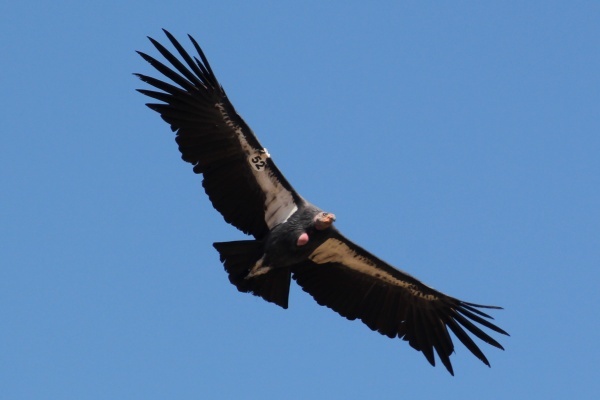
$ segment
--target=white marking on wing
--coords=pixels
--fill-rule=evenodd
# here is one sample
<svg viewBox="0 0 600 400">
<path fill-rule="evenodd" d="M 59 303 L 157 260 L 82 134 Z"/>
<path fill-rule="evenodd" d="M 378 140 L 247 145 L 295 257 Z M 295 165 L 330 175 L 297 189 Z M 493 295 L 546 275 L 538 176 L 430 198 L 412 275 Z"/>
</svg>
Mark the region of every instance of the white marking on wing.
<svg viewBox="0 0 600 400">
<path fill-rule="evenodd" d="M 427 300 L 437 300 L 436 296 L 424 293 L 414 284 L 395 277 L 386 271 L 378 268 L 373 261 L 359 254 L 353 250 L 346 244 L 338 239 L 330 238 L 318 247 L 308 258 L 317 264 L 336 263 L 342 264 L 354 270 L 363 274 L 368 275 L 393 285 L 402 287 L 410 291 L 412 294 Z"/>
<path fill-rule="evenodd" d="M 291 193 L 281 185 L 270 169 L 266 168 L 266 159 L 271 157 L 266 148 L 258 151 L 251 146 L 246 139 L 242 131 L 241 127 L 231 121 L 228 114 L 221 103 L 217 103 L 215 106 L 222 114 L 225 122 L 234 130 L 250 165 L 252 166 L 251 170 L 257 182 L 266 196 L 265 203 L 265 221 L 269 229 L 284 222 L 298 210 Z"/>
</svg>

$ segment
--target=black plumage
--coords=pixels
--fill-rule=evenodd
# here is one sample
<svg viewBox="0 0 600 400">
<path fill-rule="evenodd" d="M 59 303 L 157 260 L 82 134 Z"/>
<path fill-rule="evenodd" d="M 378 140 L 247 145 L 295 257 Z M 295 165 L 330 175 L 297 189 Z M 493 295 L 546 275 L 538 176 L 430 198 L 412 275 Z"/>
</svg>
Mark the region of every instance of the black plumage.
<svg viewBox="0 0 600 400">
<path fill-rule="evenodd" d="M 449 372 L 453 374 L 450 356 L 455 350 L 449 330 L 478 358 L 489 366 L 489 362 L 471 335 L 499 349 L 503 347 L 479 326 L 506 335 L 504 331 L 489 321 L 493 318 L 480 310 L 501 308 L 464 302 L 432 289 L 406 273 L 398 270 L 347 239 L 332 224 L 336 217 L 305 201 L 286 180 L 246 123 L 236 112 L 216 78 L 204 54 L 194 39 L 189 37 L 199 57 L 191 57 L 171 34 L 164 31 L 182 61 L 155 40 L 149 39 L 171 66 L 167 66 L 145 53 L 137 52 L 175 85 L 141 74 L 136 74 L 141 80 L 159 90 L 138 89 L 142 93 L 160 102 L 146 104 L 161 115 L 175 133 L 182 159 L 192 164 L 195 172 L 203 176 L 202 184 L 215 209 L 221 213 L 226 221 L 245 233 L 253 236 L 254 240 L 214 243 L 231 282 L 239 291 L 251 293 L 287 309 L 290 284 L 293 279 L 320 304 L 332 309 L 350 320 L 360 319 L 371 329 L 391 338 L 400 337 L 423 354 L 431 364 L 435 365 L 435 352 Z"/>
</svg>

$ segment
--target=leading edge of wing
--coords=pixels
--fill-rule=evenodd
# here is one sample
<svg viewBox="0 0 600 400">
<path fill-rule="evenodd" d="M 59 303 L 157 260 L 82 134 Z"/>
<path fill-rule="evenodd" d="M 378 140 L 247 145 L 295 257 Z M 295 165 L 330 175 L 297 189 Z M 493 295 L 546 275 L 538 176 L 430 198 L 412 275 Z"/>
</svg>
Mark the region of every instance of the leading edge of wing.
<svg viewBox="0 0 600 400">
<path fill-rule="evenodd" d="M 390 266 L 335 231 L 328 239 L 311 254 L 309 261 L 294 269 L 293 279 L 321 305 L 326 306 L 351 320 L 360 319 L 371 329 L 391 338 L 398 337 L 408 342 L 415 349 L 422 352 L 431 365 L 435 365 L 434 349 L 440 360 L 453 376 L 453 369 L 449 357 L 455 350 L 448 328 L 476 357 L 489 366 L 491 365 L 470 334 L 495 347 L 503 349 L 500 344 L 476 325 L 480 325 L 504 335 L 509 335 L 487 319 L 494 319 L 476 308 L 500 308 L 469 303 L 450 297 L 427 286 L 415 278 Z"/>
<path fill-rule="evenodd" d="M 157 41 L 149 37 L 153 45 L 168 62 L 171 67 L 142 52 L 137 53 L 173 83 L 169 83 L 143 74 L 136 74 L 140 79 L 158 90 L 137 89 L 143 94 L 161 102 L 146 104 L 150 108 L 159 113 L 175 133 L 182 159 L 194 165 L 194 172 L 203 175 L 203 186 L 213 205 L 223 216 L 226 221 L 246 233 L 262 239 L 272 227 L 288 219 L 303 201 L 283 176 L 251 130 L 235 110 L 215 76 L 202 50 L 193 38 L 189 37 L 199 57 L 191 57 L 182 46 L 168 31 L 164 30 L 170 42 L 174 46 L 182 61 Z"/>
</svg>

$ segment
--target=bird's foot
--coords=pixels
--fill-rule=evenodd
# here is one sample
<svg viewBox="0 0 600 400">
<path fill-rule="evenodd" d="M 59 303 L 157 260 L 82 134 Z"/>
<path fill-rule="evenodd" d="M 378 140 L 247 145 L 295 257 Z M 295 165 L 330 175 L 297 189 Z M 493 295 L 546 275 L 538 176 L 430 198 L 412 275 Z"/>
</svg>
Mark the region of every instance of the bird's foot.
<svg viewBox="0 0 600 400">
<path fill-rule="evenodd" d="M 245 279 L 249 279 L 257 276 L 262 275 L 270 271 L 271 267 L 263 265 L 264 258 L 261 258 L 252 268 L 248 274 L 245 278 Z"/>
</svg>

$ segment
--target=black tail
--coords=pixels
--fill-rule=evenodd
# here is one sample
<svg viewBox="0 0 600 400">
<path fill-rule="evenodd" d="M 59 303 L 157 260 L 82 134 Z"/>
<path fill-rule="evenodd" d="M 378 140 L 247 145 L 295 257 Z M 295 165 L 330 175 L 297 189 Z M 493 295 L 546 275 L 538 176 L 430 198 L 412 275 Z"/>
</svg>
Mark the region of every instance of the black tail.
<svg viewBox="0 0 600 400">
<path fill-rule="evenodd" d="M 254 240 L 246 240 L 244 241 L 221 242 L 213 243 L 214 248 L 220 253 L 220 259 L 229 275 L 230 282 L 235 285 L 240 292 L 251 293 L 286 309 L 288 308 L 288 302 L 291 273 L 289 269 L 285 268 L 271 270 L 264 274 L 259 275 L 246 279 L 251 269 L 255 264 L 263 255 L 263 246 L 261 242 Z"/>
</svg>

